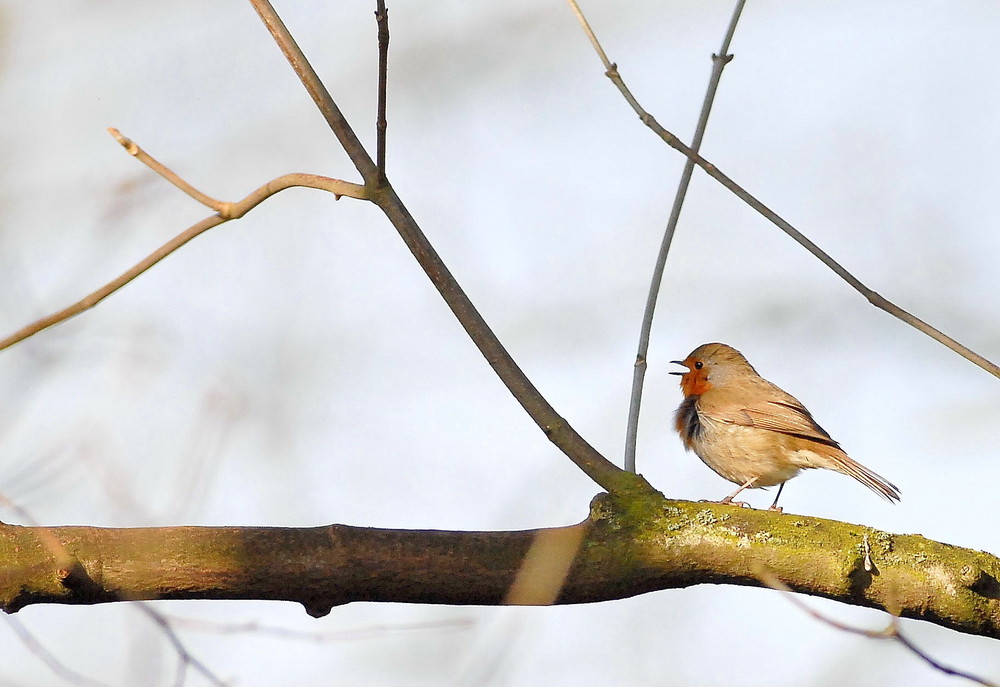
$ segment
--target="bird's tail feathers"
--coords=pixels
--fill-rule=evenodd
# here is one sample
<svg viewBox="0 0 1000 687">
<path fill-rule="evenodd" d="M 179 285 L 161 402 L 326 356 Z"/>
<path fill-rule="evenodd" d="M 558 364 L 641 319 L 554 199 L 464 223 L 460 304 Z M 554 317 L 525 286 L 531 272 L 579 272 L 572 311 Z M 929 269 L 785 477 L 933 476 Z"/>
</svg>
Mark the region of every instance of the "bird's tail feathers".
<svg viewBox="0 0 1000 687">
<path fill-rule="evenodd" d="M 876 473 L 845 455 L 836 460 L 837 465 L 836 470 L 855 479 L 887 500 L 892 501 L 899 501 L 901 495 L 899 489 L 890 482 Z"/>
</svg>

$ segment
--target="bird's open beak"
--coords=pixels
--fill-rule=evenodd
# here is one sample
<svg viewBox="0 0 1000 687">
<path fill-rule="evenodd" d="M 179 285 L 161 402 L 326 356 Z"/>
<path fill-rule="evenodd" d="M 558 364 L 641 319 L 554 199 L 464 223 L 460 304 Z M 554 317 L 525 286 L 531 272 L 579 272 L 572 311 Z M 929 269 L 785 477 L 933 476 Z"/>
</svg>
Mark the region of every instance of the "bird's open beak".
<svg viewBox="0 0 1000 687">
<path fill-rule="evenodd" d="M 668 374 L 677 375 L 683 375 L 690 371 L 687 369 L 683 371 L 672 371 Z M 684 365 L 683 361 L 679 361 L 675 360 L 676 361 L 670 361 L 671 365 L 672 364 Z"/>
</svg>

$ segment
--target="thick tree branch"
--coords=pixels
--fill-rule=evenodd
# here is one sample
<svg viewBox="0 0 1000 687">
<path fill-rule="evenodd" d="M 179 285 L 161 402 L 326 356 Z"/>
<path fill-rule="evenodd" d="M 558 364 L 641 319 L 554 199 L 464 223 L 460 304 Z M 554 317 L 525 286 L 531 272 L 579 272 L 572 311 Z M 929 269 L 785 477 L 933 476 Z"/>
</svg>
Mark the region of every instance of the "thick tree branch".
<svg viewBox="0 0 1000 687">
<path fill-rule="evenodd" d="M 508 594 L 518 576 L 548 557 L 545 542 L 551 542 L 556 560 L 563 555 L 566 542 L 580 542 L 555 604 L 607 601 L 662 589 L 709 583 L 766 587 L 761 569 L 794 591 L 887 611 L 967 633 L 1000 638 L 1000 559 L 985 553 L 934 542 L 917 535 L 894 535 L 861 526 L 804 516 L 655 498 L 617 499 L 603 494 L 594 501 L 590 518 L 575 526 L 547 530 L 504 532 L 465 532 L 392 530 L 335 525 L 307 528 L 184 527 L 117 529 L 82 527 L 34 528 L 0 525 L 0 606 L 10 613 L 32 603 L 86 604 L 135 599 L 256 599 L 296 601 L 315 617 L 328 613 L 333 606 L 353 601 L 492 605 L 543 598 Z"/>
</svg>

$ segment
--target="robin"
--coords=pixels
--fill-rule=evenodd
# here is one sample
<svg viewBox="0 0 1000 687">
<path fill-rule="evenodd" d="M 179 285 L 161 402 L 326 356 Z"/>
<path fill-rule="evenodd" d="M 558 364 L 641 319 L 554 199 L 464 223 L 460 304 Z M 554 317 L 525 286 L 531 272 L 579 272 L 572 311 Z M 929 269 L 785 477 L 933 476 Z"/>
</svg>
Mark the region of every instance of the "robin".
<svg viewBox="0 0 1000 687">
<path fill-rule="evenodd" d="M 723 343 L 708 343 L 697 347 L 684 361 L 671 361 L 687 368 L 686 372 L 671 372 L 681 376 L 680 386 L 685 397 L 675 413 L 675 426 L 687 450 L 694 450 L 701 460 L 719 475 L 740 486 L 719 503 L 734 503 L 732 499 L 745 489 L 779 486 L 777 495 L 769 510 L 782 511 L 776 504 L 785 483 L 803 469 L 822 468 L 833 470 L 852 477 L 888 500 L 899 501 L 901 492 L 894 485 L 848 456 L 799 401 L 772 383 L 762 378 L 739 351 Z"/>
</svg>

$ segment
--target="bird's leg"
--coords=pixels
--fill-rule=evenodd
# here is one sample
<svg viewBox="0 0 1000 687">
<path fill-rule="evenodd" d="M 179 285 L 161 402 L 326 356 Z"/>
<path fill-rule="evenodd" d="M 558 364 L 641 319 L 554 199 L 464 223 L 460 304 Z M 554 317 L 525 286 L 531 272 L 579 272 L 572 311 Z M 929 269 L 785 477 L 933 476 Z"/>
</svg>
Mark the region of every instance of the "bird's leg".
<svg viewBox="0 0 1000 687">
<path fill-rule="evenodd" d="M 768 509 L 769 511 L 773 511 L 781 514 L 784 510 L 776 505 L 781 494 L 785 483 L 783 482 L 779 485 L 779 489 L 774 500 L 774 501 Z"/>
<path fill-rule="evenodd" d="M 734 497 L 735 497 L 744 490 L 751 487 L 758 478 L 755 476 L 748 480 L 732 493 L 725 497 L 717 503 L 724 504 L 730 504 L 748 508 L 751 507 L 747 502 L 737 502 L 733 501 Z"/>
</svg>

